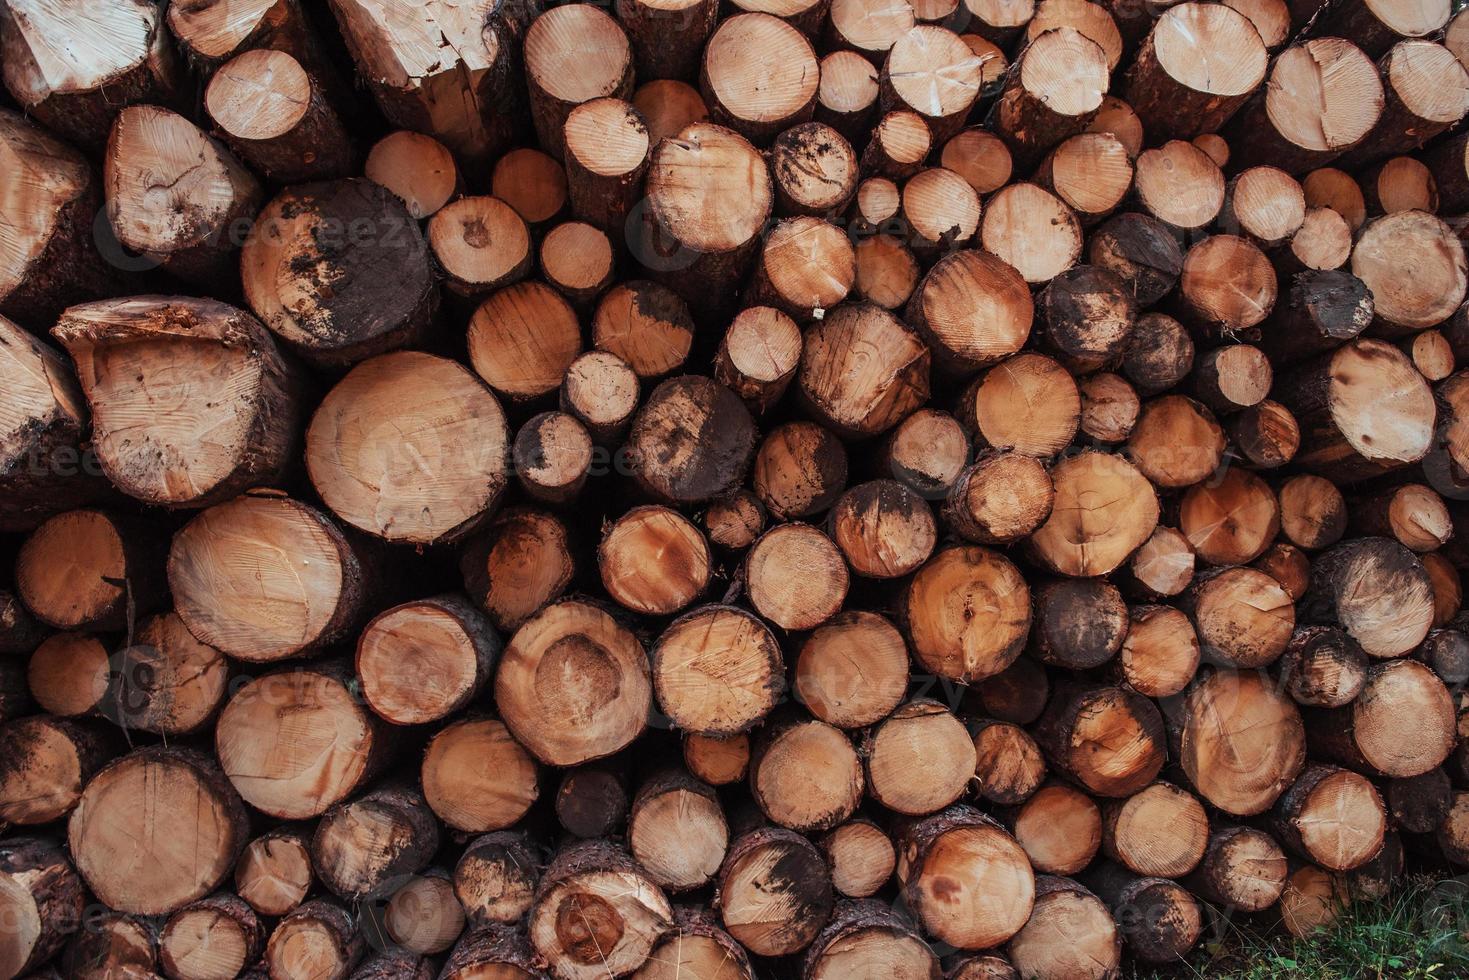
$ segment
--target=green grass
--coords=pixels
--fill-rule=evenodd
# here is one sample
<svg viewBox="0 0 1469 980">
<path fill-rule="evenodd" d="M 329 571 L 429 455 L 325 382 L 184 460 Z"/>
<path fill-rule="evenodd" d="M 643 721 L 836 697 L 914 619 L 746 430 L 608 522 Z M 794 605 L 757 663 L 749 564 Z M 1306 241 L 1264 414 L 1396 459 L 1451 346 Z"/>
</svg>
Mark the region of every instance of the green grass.
<svg viewBox="0 0 1469 980">
<path fill-rule="evenodd" d="M 1334 929 L 1298 941 L 1279 928 L 1262 930 L 1250 923 L 1231 923 L 1220 919 L 1213 934 L 1186 963 L 1162 973 L 1137 972 L 1137 979 L 1206 977 L 1210 980 L 1283 980 L 1289 978 L 1320 980 L 1364 980 L 1368 978 L 1403 978 L 1407 980 L 1440 980 L 1469 977 L 1469 879 L 1436 880 L 1425 877 L 1408 879 L 1386 900 L 1352 905 L 1343 911 Z"/>
</svg>

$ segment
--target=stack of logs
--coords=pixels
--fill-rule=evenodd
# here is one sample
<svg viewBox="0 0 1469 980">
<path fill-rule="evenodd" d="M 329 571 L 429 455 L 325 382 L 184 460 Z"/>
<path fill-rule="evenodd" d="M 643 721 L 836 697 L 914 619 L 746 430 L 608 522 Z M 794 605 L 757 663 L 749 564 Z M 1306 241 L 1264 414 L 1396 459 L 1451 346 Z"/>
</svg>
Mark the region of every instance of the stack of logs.
<svg viewBox="0 0 1469 980">
<path fill-rule="evenodd" d="M 0 0 L 0 718 L 0 977 L 331 980 L 1104 978 L 1185 957 L 1229 915 L 1254 915 L 1306 936 L 1354 900 L 1385 895 L 1409 863 L 1469 866 L 1469 620 L 1459 584 L 1469 553 L 1469 311 L 1459 225 L 1469 208 L 1469 18 L 1442 0 L 780 0 L 618 0 L 607 6 L 515 0 Z"/>
</svg>

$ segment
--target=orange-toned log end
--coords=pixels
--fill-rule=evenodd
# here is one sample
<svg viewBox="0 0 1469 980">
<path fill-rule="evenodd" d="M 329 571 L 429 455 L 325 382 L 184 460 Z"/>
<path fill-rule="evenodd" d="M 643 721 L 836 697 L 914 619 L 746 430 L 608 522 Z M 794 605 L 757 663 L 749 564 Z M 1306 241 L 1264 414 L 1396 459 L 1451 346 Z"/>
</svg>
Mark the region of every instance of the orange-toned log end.
<svg viewBox="0 0 1469 980">
<path fill-rule="evenodd" d="M 536 951 L 543 957 L 558 964 L 558 970 L 567 977 L 587 978 L 602 976 L 609 970 L 626 974 L 645 964 L 654 946 L 672 926 L 673 911 L 662 891 L 620 846 L 604 839 L 570 843 L 560 850 L 545 870 L 529 917 L 528 932 Z"/>
<path fill-rule="evenodd" d="M 168 560 L 168 578 L 178 616 L 194 637 L 234 658 L 250 661 L 277 661 L 337 640 L 360 622 L 365 610 L 370 568 L 336 523 L 316 509 L 273 492 L 257 491 L 205 510 L 175 534 Z"/>
<path fill-rule="evenodd" d="M 1001 555 L 981 547 L 954 547 L 937 552 L 911 579 L 901 608 L 914 656 L 921 665 L 942 676 L 967 684 L 999 673 L 1016 660 L 1024 645 L 1031 623 L 1030 589 L 1016 567 Z M 967 596 L 966 608 L 987 611 L 987 615 L 967 617 L 951 606 L 948 596 Z"/>
<path fill-rule="evenodd" d="M 964 949 L 985 949 L 1007 941 L 1019 931 L 1031 915 L 1035 894 L 1035 877 L 1023 849 L 995 821 L 969 806 L 958 805 L 913 823 L 901 837 L 898 876 L 908 906 L 929 935 Z"/>
<path fill-rule="evenodd" d="M 215 889 L 231 871 L 245 841 L 247 819 L 242 801 L 212 758 L 191 750 L 156 747 L 141 749 L 110 764 L 89 783 L 68 823 L 68 848 L 91 892 L 113 909 L 125 912 L 154 915 L 173 911 Z M 145 842 L 142 864 L 119 862 L 118 854 L 135 853 L 139 842 Z"/>
</svg>

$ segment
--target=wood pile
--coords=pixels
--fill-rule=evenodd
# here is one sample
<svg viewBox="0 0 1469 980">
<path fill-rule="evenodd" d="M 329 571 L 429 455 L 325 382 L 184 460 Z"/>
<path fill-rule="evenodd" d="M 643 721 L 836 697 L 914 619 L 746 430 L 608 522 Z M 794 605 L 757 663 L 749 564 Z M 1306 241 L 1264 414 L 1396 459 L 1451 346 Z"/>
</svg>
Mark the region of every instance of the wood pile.
<svg viewBox="0 0 1469 980">
<path fill-rule="evenodd" d="M 1185 957 L 1231 915 L 1258 916 L 1300 936 L 1331 923 L 1346 901 L 1387 893 L 1409 859 L 1469 866 L 1469 620 L 1459 580 L 1469 561 L 1469 316 L 1462 230 L 1469 203 L 1469 19 L 1442 0 L 784 0 L 635 0 L 543 6 L 542 0 L 0 0 L 0 890 L 0 977 L 324 980 L 1105 978 Z"/>
</svg>

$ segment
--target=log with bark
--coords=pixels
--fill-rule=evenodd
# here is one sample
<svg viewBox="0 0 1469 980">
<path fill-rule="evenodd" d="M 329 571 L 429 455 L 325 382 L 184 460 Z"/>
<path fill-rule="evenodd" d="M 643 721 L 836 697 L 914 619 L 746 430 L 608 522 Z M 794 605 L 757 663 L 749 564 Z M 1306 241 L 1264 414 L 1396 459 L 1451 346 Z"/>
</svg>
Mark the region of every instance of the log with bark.
<svg viewBox="0 0 1469 980">
<path fill-rule="evenodd" d="M 65 305 L 122 291 L 121 279 L 103 257 L 92 232 L 103 197 L 96 171 L 78 151 L 8 109 L 0 109 L 0 158 L 5 164 L 0 194 L 9 226 L 0 247 L 0 313 L 43 330 Z"/>
<path fill-rule="evenodd" d="M 519 46 L 538 7 L 532 3 L 493 4 L 481 1 L 465 5 L 434 2 L 408 13 L 374 0 L 332 0 L 331 6 L 344 42 L 383 115 L 397 127 L 431 134 L 466 160 L 483 164 L 509 149 L 525 127 Z"/>
<path fill-rule="evenodd" d="M 299 369 L 281 353 L 270 333 L 253 317 L 239 309 L 208 299 L 140 297 L 84 304 L 70 308 L 51 331 L 71 356 L 91 411 L 93 448 L 104 475 L 132 498 L 167 507 L 203 507 L 231 499 L 250 487 L 279 483 L 298 450 L 303 380 Z M 200 404 L 196 399 L 218 384 L 231 393 Z"/>
<path fill-rule="evenodd" d="M 1126 78 L 1124 96 L 1141 120 L 1151 141 L 1189 137 L 1218 131 L 1265 78 L 1267 57 L 1264 44 L 1248 17 L 1226 5 L 1186 3 L 1169 7 L 1154 23 Z M 1207 66 L 1216 59 L 1225 70 L 1212 70 Z"/>
<path fill-rule="evenodd" d="M 1383 86 L 1375 65 L 1348 37 L 1321 36 L 1289 47 L 1274 59 L 1265 85 L 1235 117 L 1226 133 L 1235 149 L 1235 166 L 1274 165 L 1294 175 L 1325 165 L 1363 141 L 1382 115 L 1384 106 Z"/>
<path fill-rule="evenodd" d="M 337 368 L 421 340 L 427 330 L 436 298 L 427 245 L 414 218 L 401 199 L 379 184 L 359 179 L 296 185 L 271 200 L 251 227 L 240 255 L 244 295 L 252 310 L 293 352 L 316 365 Z"/>
<path fill-rule="evenodd" d="M 0 904 L 6 914 L 8 938 L 0 958 L 0 971 L 7 976 L 21 976 L 41 967 L 59 950 L 70 934 L 81 929 L 84 914 L 85 892 L 82 882 L 58 842 L 44 837 L 14 837 L 0 843 Z"/>
<path fill-rule="evenodd" d="M 303 829 L 288 825 L 256 838 L 246 845 L 235 868 L 234 883 L 236 893 L 261 916 L 284 916 L 303 902 L 313 883 L 309 837 Z"/>
<path fill-rule="evenodd" d="M 352 678 L 344 663 L 322 662 L 266 674 L 242 686 L 229 700 L 217 720 L 214 747 L 224 772 L 240 795 L 255 809 L 282 819 L 302 819 L 318 816 L 356 791 L 381 767 L 390 749 L 387 732 L 375 716 L 363 708 L 349 687 Z M 305 758 L 291 748 L 298 743 L 321 745 L 321 750 Z"/>
<path fill-rule="evenodd" d="M 17 595 L 38 620 L 59 630 L 119 630 L 127 628 L 138 614 L 157 610 L 168 589 L 162 578 L 162 537 L 157 526 L 143 518 L 92 508 L 64 512 L 44 522 L 21 543 L 13 566 Z"/>
<path fill-rule="evenodd" d="M 966 805 L 957 805 L 912 823 L 902 832 L 897 876 L 904 898 L 919 925 L 932 936 L 961 949 L 980 950 L 1001 944 L 1019 932 L 1030 916 L 1035 896 L 1035 877 L 1024 851 L 993 819 Z"/>
<path fill-rule="evenodd" d="M 40 715 L 33 715 L 9 721 L 3 728 L 4 735 L 12 750 L 0 772 L 0 819 L 11 825 L 26 826 L 47 824 L 65 817 L 76 807 L 85 787 L 115 752 L 106 734 L 89 723 Z"/>
<path fill-rule="evenodd" d="M 1081 396 L 1075 380 L 1060 364 L 1045 355 L 1021 352 L 979 375 L 961 394 L 955 414 L 961 427 L 978 448 L 1009 450 L 1043 460 L 1056 455 L 1071 442 L 1080 426 Z"/>
<path fill-rule="evenodd" d="M 357 167 L 359 152 L 324 83 L 311 75 L 291 53 L 272 49 L 252 49 L 232 59 L 215 73 L 205 93 L 205 106 L 222 137 L 245 161 L 273 182 L 284 184 L 349 176 Z"/>
<path fill-rule="evenodd" d="M 620 846 L 605 840 L 590 840 L 567 845 L 551 860 L 541 881 L 528 919 L 528 932 L 537 954 L 557 964 L 557 974 L 571 978 L 626 974 L 645 964 L 655 944 L 671 929 L 673 911 L 662 891 Z"/>
<path fill-rule="evenodd" d="M 268 939 L 264 955 L 264 963 L 271 979 L 300 976 L 346 977 L 366 953 L 366 941 L 352 912 L 328 898 L 317 898 L 302 904 L 279 921 Z"/>
<path fill-rule="evenodd" d="M 160 931 L 158 941 L 159 961 L 166 975 L 184 980 L 207 980 L 214 977 L 239 974 L 258 959 L 263 950 L 265 938 L 262 924 L 251 908 L 237 896 L 223 891 L 185 906 L 170 916 Z"/>
<path fill-rule="evenodd" d="M 4 53 L 3 84 L 18 106 L 66 139 L 96 152 L 104 146 L 114 120 L 124 108 L 142 103 L 181 108 L 189 102 L 191 85 L 183 64 L 172 45 L 161 8 L 148 0 L 109 0 L 80 7 L 37 0 L 24 0 L 6 5 L 0 16 L 0 48 Z"/>
<path fill-rule="evenodd" d="M 243 232 L 259 209 L 264 192 L 255 176 L 219 142 L 208 136 L 183 115 L 153 105 L 125 108 L 114 124 L 104 160 L 103 180 L 107 216 L 120 244 L 178 277 L 201 286 L 222 279 L 228 284 L 233 278 L 237 252 L 243 240 Z M 167 203 L 160 205 L 159 192 Z"/>
<path fill-rule="evenodd" d="M 89 890 L 112 909 L 132 914 L 157 915 L 174 911 L 212 892 L 228 875 L 245 843 L 248 818 L 242 799 L 213 758 L 195 750 L 157 746 L 137 750 L 109 764 L 89 782 L 68 821 L 68 850 Z"/>
</svg>

